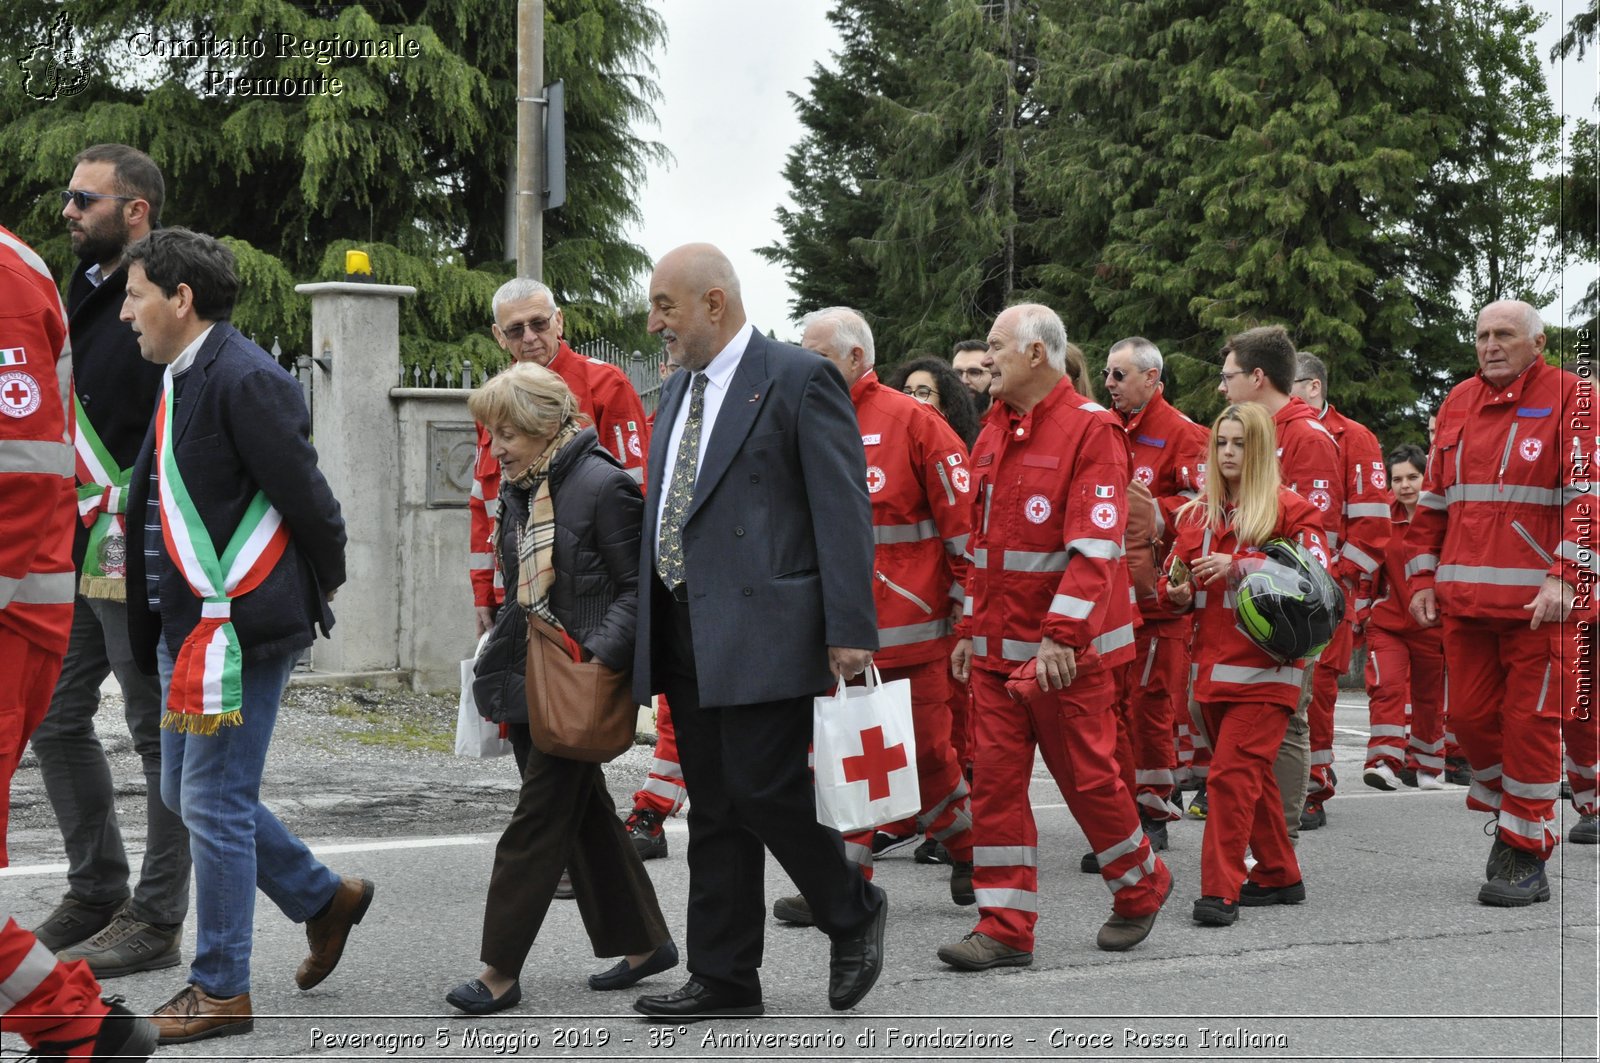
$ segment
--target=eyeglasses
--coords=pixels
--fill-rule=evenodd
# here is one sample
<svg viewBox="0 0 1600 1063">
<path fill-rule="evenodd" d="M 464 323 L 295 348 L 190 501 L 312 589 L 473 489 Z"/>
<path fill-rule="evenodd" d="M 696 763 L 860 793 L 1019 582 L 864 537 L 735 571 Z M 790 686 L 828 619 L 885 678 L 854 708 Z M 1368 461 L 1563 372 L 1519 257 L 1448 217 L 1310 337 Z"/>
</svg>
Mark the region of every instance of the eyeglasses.
<svg viewBox="0 0 1600 1063">
<path fill-rule="evenodd" d="M 1294 383 L 1300 383 L 1309 382 L 1319 378 L 1309 377 L 1300 377 L 1298 378 L 1294 378 Z"/>
<path fill-rule="evenodd" d="M 1226 386 L 1233 376 L 1242 375 L 1246 372 L 1242 370 L 1236 370 L 1231 372 L 1227 371 L 1223 371 L 1219 374 L 1222 385 Z"/>
<path fill-rule="evenodd" d="M 140 197 L 95 193 L 69 189 L 58 192 L 63 206 L 71 202 L 80 212 L 87 211 L 94 201 L 101 200 L 114 200 L 129 201 Z"/>
<path fill-rule="evenodd" d="M 928 403 L 939 397 L 939 392 L 929 385 L 920 385 L 915 387 L 901 388 L 904 394 L 911 396 L 924 403 Z"/>
<path fill-rule="evenodd" d="M 540 335 L 545 332 L 552 326 L 553 318 L 536 318 L 527 322 L 515 324 L 501 328 L 502 334 L 512 342 L 520 342 L 527 330 Z"/>
<path fill-rule="evenodd" d="M 956 370 L 957 374 L 961 376 L 973 378 L 992 375 L 989 370 L 981 366 L 974 366 Z"/>
</svg>

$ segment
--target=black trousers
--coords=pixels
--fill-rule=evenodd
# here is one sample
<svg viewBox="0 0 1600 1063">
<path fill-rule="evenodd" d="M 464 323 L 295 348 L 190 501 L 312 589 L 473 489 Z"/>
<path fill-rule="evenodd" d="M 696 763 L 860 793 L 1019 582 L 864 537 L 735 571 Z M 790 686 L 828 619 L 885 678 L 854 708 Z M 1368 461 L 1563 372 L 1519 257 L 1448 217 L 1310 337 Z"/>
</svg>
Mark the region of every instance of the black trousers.
<svg viewBox="0 0 1600 1063">
<path fill-rule="evenodd" d="M 766 909 L 764 891 L 764 847 L 774 855 L 807 900 L 818 927 L 834 938 L 858 932 L 875 913 L 882 899 L 845 855 L 840 834 L 817 823 L 813 780 L 806 758 L 812 735 L 812 696 L 749 705 L 714 707 L 701 706 L 693 666 L 687 606 L 670 600 L 664 593 L 667 645 L 671 665 L 663 676 L 672 711 L 684 781 L 690 797 L 688 860 L 690 875 L 687 927 L 688 968 L 697 981 L 738 998 L 759 1000 Z"/>
<path fill-rule="evenodd" d="M 599 764 L 545 755 L 527 740 L 526 727 L 513 724 L 513 745 L 527 758 L 517 805 L 497 847 L 485 910 L 480 960 L 505 975 L 519 975 L 546 916 L 562 869 L 569 870 L 578 908 L 596 956 L 607 957 L 648 952 L 671 940 L 651 881 L 618 817 Z"/>
</svg>

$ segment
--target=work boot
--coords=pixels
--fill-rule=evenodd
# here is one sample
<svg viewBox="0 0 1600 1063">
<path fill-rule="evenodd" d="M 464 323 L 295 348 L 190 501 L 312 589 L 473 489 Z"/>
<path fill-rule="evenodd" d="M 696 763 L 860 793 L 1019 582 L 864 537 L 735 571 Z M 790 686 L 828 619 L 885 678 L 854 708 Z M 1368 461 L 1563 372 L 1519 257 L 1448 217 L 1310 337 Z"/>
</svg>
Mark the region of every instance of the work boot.
<svg viewBox="0 0 1600 1063">
<path fill-rule="evenodd" d="M 1242 884 L 1238 903 L 1243 906 L 1295 905 L 1303 902 L 1307 895 L 1303 881 L 1277 887 L 1261 885 L 1247 880 Z"/>
<path fill-rule="evenodd" d="M 88 939 L 107 927 L 126 904 L 126 899 L 100 904 L 90 904 L 67 894 L 47 918 L 32 931 L 41 945 L 51 952 L 58 952 Z"/>
<path fill-rule="evenodd" d="M 330 975 L 339 962 L 353 927 L 361 922 L 373 899 L 375 887 L 371 880 L 342 878 L 333 896 L 324 910 L 305 923 L 310 953 L 297 970 L 295 977 L 296 984 L 303 990 L 312 988 Z"/>
<path fill-rule="evenodd" d="M 1523 907 L 1550 899 L 1551 893 L 1545 870 L 1545 861 L 1536 854 L 1520 849 L 1508 847 L 1510 852 L 1499 864 L 1494 877 L 1480 888 L 1478 898 L 1481 904 L 1499 907 Z"/>
<path fill-rule="evenodd" d="M 1472 782 L 1472 777 L 1470 765 L 1464 758 L 1448 758 L 1444 778 L 1447 783 L 1463 786 L 1470 786 Z"/>
<path fill-rule="evenodd" d="M 1080 872 L 1087 874 L 1099 874 L 1099 867 L 1096 855 L 1093 850 L 1084 854 L 1080 859 Z"/>
<path fill-rule="evenodd" d="M 915 863 L 930 865 L 950 865 L 954 862 L 948 851 L 941 843 L 930 837 L 925 840 L 914 852 L 913 856 Z"/>
<path fill-rule="evenodd" d="M 814 919 L 808 903 L 803 895 L 798 894 L 788 897 L 780 897 L 773 904 L 773 916 L 780 921 L 798 926 L 814 926 Z"/>
<path fill-rule="evenodd" d="M 1573 826 L 1569 832 L 1567 841 L 1574 844 L 1591 845 L 1600 844 L 1600 816 L 1593 814 L 1581 814 L 1578 823 Z"/>
<path fill-rule="evenodd" d="M 106 927 L 92 937 L 58 953 L 57 958 L 63 963 L 83 959 L 96 977 L 103 980 L 141 972 L 168 968 L 178 965 L 181 959 L 182 924 L 159 926 L 135 919 L 124 908 Z"/>
<path fill-rule="evenodd" d="M 976 900 L 973 884 L 973 861 L 952 861 L 949 885 L 952 900 L 956 905 L 967 906 L 975 904 Z"/>
<path fill-rule="evenodd" d="M 1325 809 L 1322 803 L 1308 797 L 1300 818 L 1300 830 L 1309 831 L 1318 829 L 1327 824 L 1327 817 Z"/>
<path fill-rule="evenodd" d="M 1148 840 L 1152 850 L 1158 852 L 1167 850 L 1169 846 L 1168 831 L 1168 825 L 1166 821 L 1149 819 L 1141 815 L 1140 819 L 1142 828 Z"/>
<path fill-rule="evenodd" d="M 1219 897 L 1207 895 L 1197 899 L 1194 903 L 1192 917 L 1195 922 L 1203 925 L 1220 926 L 1231 926 L 1238 920 L 1238 904 Z"/>
<path fill-rule="evenodd" d="M 938 958 L 945 963 L 962 970 L 979 971 L 1001 966 L 1029 966 L 1033 961 L 1033 953 L 1011 948 L 998 941 L 979 932 L 970 932 L 960 942 L 939 947 L 937 951 Z"/>
<path fill-rule="evenodd" d="M 1490 881 L 1497 877 L 1503 870 L 1502 865 L 1509 857 L 1513 850 L 1511 846 L 1501 839 L 1495 826 L 1495 820 L 1490 820 L 1488 826 L 1493 838 L 1491 850 L 1486 862 L 1485 871 L 1485 881 Z"/>
<path fill-rule="evenodd" d="M 110 1010 L 103 1016 L 98 1031 L 92 1036 L 69 1041 L 45 1040 L 38 1043 L 29 1057 L 44 1063 L 65 1063 L 69 1059 L 83 1059 L 72 1053 L 85 1045 L 91 1045 L 89 1059 L 96 1063 L 113 1060 L 143 1063 L 153 1053 L 157 1043 L 157 1031 L 150 1021 L 129 1011 L 124 1005 L 123 997 L 103 998 Z"/>
<path fill-rule="evenodd" d="M 1157 916 L 1171 894 L 1175 883 L 1170 876 L 1157 910 L 1142 916 L 1122 916 L 1114 912 L 1100 930 L 1097 937 L 1097 947 L 1105 951 L 1125 951 L 1140 943 L 1149 935 Z"/>
<path fill-rule="evenodd" d="M 247 1034 L 253 1031 L 253 1014 L 249 992 L 226 998 L 212 997 L 193 984 L 187 986 L 158 1009 L 151 1018 L 161 1045 L 185 1043 L 217 1037 Z"/>
<path fill-rule="evenodd" d="M 625 821 L 625 828 L 640 859 L 645 860 L 664 858 L 668 856 L 668 844 L 664 832 L 662 813 L 653 809 L 642 807 L 635 807 Z"/>
<path fill-rule="evenodd" d="M 1202 820 L 1206 819 L 1208 812 L 1208 799 L 1205 785 L 1203 781 L 1190 799 L 1187 814 L 1190 819 Z"/>
<path fill-rule="evenodd" d="M 1419 786 L 1419 770 L 1407 767 L 1402 769 L 1399 773 L 1399 779 L 1404 786 L 1414 788 Z"/>
</svg>

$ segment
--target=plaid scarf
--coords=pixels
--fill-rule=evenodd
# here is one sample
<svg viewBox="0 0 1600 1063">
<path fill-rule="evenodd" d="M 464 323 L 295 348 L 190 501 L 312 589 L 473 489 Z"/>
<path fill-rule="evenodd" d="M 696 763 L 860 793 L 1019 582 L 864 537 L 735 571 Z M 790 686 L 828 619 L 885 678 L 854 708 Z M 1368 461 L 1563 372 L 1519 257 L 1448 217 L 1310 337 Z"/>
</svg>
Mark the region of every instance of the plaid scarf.
<svg viewBox="0 0 1600 1063">
<path fill-rule="evenodd" d="M 560 630 L 562 626 L 550 608 L 549 594 L 555 578 L 552 555 L 555 531 L 554 510 L 549 481 L 549 470 L 555 455 L 578 434 L 579 427 L 570 420 L 560 429 L 543 455 L 513 482 L 530 490 L 530 501 L 527 522 L 518 537 L 518 576 L 517 599 L 522 606 Z"/>
</svg>

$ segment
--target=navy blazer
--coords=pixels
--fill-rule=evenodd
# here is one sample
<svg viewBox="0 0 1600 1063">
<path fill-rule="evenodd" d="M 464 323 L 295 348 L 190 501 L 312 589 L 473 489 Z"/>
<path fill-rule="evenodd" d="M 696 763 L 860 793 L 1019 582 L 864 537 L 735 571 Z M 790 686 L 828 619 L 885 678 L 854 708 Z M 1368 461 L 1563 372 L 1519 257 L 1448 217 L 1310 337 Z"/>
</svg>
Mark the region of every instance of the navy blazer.
<svg viewBox="0 0 1600 1063">
<path fill-rule="evenodd" d="M 220 555 L 259 488 L 279 512 L 291 536 L 286 550 L 262 585 L 233 602 L 232 619 L 245 661 L 303 650 L 314 641 L 316 624 L 326 633 L 334 621 L 325 595 L 345 582 L 345 531 L 340 508 L 320 470 L 311 442 L 309 417 L 299 385 L 272 357 L 224 321 L 215 324 L 186 374 L 173 419 L 173 443 L 186 486 Z M 156 637 L 161 636 L 174 654 L 199 620 L 201 604 L 169 556 L 159 584 L 160 616 L 149 611 L 145 580 L 144 529 L 155 449 L 153 417 L 131 477 L 128 519 L 128 620 L 135 658 L 143 670 L 154 674 Z"/>
<path fill-rule="evenodd" d="M 872 592 L 873 542 L 865 458 L 855 411 L 841 375 L 829 361 L 814 352 L 768 340 L 757 329 L 751 337 L 710 434 L 683 533 L 690 620 L 701 705 L 743 705 L 813 695 L 832 685 L 827 646 L 877 649 L 877 622 Z M 642 703 L 664 688 L 666 636 L 653 630 L 662 604 L 655 568 L 658 512 L 671 430 L 692 374 L 680 371 L 665 383 L 653 433 L 640 553 L 641 588 L 634 670 L 634 695 Z"/>
</svg>

